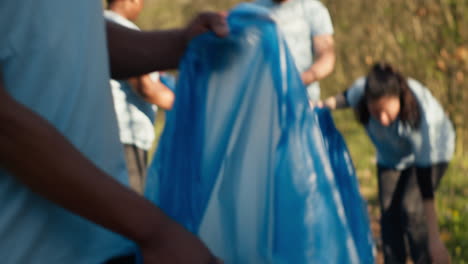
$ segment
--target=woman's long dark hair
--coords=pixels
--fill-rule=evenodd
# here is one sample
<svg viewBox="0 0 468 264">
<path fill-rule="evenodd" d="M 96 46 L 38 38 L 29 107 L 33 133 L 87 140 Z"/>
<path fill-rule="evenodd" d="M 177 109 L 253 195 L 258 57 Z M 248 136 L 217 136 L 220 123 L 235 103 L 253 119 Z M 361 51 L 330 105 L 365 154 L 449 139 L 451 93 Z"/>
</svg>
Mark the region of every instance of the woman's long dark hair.
<svg viewBox="0 0 468 264">
<path fill-rule="evenodd" d="M 421 115 L 419 105 L 414 95 L 408 85 L 407 79 L 390 65 L 386 63 L 377 63 L 371 69 L 367 76 L 364 95 L 357 105 L 356 114 L 358 121 L 364 125 L 368 124 L 370 117 L 370 113 L 368 109 L 367 103 L 374 101 L 384 96 L 397 96 L 400 100 L 400 106 L 399 119 L 404 123 L 415 129 L 419 127 Z"/>
</svg>

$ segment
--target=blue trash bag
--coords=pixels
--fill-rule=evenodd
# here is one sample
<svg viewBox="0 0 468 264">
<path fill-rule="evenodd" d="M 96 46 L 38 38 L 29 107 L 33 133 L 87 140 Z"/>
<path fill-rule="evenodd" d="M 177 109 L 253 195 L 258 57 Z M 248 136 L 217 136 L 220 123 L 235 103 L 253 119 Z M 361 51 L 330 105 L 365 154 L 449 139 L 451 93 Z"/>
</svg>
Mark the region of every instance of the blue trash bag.
<svg viewBox="0 0 468 264">
<path fill-rule="evenodd" d="M 373 263 L 373 245 L 366 207 L 359 193 L 357 181 L 347 149 L 329 114 L 321 110 L 312 110 L 308 104 L 306 91 L 280 32 L 266 10 L 252 4 L 241 4 L 231 11 L 228 17 L 230 36 L 221 39 L 208 32 L 192 41 L 181 63 L 174 108 L 167 113 L 165 128 L 156 154 L 149 170 L 145 195 L 171 217 L 201 238 L 211 250 L 228 264 L 292 263 L 296 264 L 315 263 Z"/>
<path fill-rule="evenodd" d="M 329 109 L 315 109 L 318 118 L 318 122 L 322 132 L 326 149 L 328 150 L 328 154 L 335 178 L 336 185 L 340 193 L 341 198 L 345 211 L 346 217 L 350 226 L 351 232 L 357 248 L 359 255 L 363 259 L 363 263 L 373 263 L 375 256 L 367 253 L 374 251 L 373 237 L 369 229 L 370 223 L 366 213 L 367 205 L 361 197 L 359 190 L 359 184 L 349 152 L 342 136 L 335 126 Z"/>
<path fill-rule="evenodd" d="M 172 91 L 174 92 L 176 87 L 176 80 L 175 76 L 169 73 L 167 73 L 163 72 L 165 73 L 160 73 L 159 79 L 163 85 L 164 84 L 167 87 Z"/>
</svg>

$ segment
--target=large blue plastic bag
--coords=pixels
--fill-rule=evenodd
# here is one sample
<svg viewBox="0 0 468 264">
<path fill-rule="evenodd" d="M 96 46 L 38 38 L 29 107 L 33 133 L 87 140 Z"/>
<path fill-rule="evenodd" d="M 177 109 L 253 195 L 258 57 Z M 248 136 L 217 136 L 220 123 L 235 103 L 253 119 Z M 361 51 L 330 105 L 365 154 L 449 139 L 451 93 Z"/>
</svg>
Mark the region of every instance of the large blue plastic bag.
<svg viewBox="0 0 468 264">
<path fill-rule="evenodd" d="M 315 109 L 318 119 L 318 121 L 329 157 L 335 179 L 336 186 L 339 190 L 350 229 L 359 254 L 365 263 L 373 263 L 375 256 L 368 253 L 373 252 L 375 255 L 375 248 L 373 242 L 372 234 L 369 228 L 370 224 L 366 212 L 367 205 L 360 196 L 359 185 L 353 164 L 348 149 L 342 136 L 334 125 L 332 117 L 328 109 Z"/>
<path fill-rule="evenodd" d="M 148 176 L 146 195 L 169 215 L 200 237 L 214 253 L 228 263 L 252 264 L 271 263 L 373 263 L 372 243 L 366 210 L 358 191 L 355 176 L 349 159 L 344 166 L 350 171 L 344 176 L 351 185 L 339 187 L 329 149 L 330 144 L 322 133 L 319 123 L 321 113 L 314 113 L 308 105 L 305 89 L 293 61 L 277 28 L 264 9 L 250 4 L 242 4 L 232 11 L 227 19 L 232 33 L 223 40 L 208 33 L 192 41 L 181 64 L 174 109 L 167 114 L 166 126 Z M 349 156 L 344 148 L 341 154 Z"/>
</svg>

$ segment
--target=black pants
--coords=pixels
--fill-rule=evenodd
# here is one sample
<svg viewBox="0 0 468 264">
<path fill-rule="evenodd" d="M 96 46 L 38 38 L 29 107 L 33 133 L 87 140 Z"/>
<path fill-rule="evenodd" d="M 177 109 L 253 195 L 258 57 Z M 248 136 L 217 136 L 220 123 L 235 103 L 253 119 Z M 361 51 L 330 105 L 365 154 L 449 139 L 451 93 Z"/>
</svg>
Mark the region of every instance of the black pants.
<svg viewBox="0 0 468 264">
<path fill-rule="evenodd" d="M 129 182 L 132 189 L 141 194 L 142 194 L 144 190 L 144 186 L 146 178 L 147 164 L 147 151 L 136 147 L 137 146 L 124 144 L 124 149 L 126 162 L 128 170 L 129 178 Z"/>
<path fill-rule="evenodd" d="M 379 197 L 381 209 L 381 227 L 384 258 L 386 264 L 401 263 L 406 263 L 407 253 L 407 244 L 409 247 L 409 252 L 414 263 L 419 264 L 430 263 L 430 257 L 428 249 L 428 233 L 424 210 L 422 196 L 418 184 L 416 170 L 414 167 L 403 170 L 390 169 L 378 166 L 378 177 Z M 434 189 L 437 187 L 448 166 L 448 163 L 442 163 L 433 166 L 430 171 Z"/>
</svg>

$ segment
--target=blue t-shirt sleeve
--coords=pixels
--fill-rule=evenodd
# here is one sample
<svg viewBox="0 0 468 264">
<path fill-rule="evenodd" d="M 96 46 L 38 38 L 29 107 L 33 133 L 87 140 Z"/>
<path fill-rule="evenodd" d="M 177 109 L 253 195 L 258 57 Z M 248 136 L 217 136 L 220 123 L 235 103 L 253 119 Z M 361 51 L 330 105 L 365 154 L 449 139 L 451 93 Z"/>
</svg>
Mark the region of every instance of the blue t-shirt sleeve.
<svg viewBox="0 0 468 264">
<path fill-rule="evenodd" d="M 326 35 L 333 34 L 334 32 L 332 21 L 328 10 L 322 3 L 318 1 L 314 1 L 304 0 L 304 4 L 307 5 L 306 12 L 306 17 L 308 20 L 311 32 L 310 33 L 312 37 L 320 35 Z"/>
<path fill-rule="evenodd" d="M 345 93 L 345 97 L 348 105 L 353 108 L 357 107 L 358 104 L 364 94 L 365 82 L 365 77 L 360 77 L 362 78 L 357 79 Z"/>
</svg>

